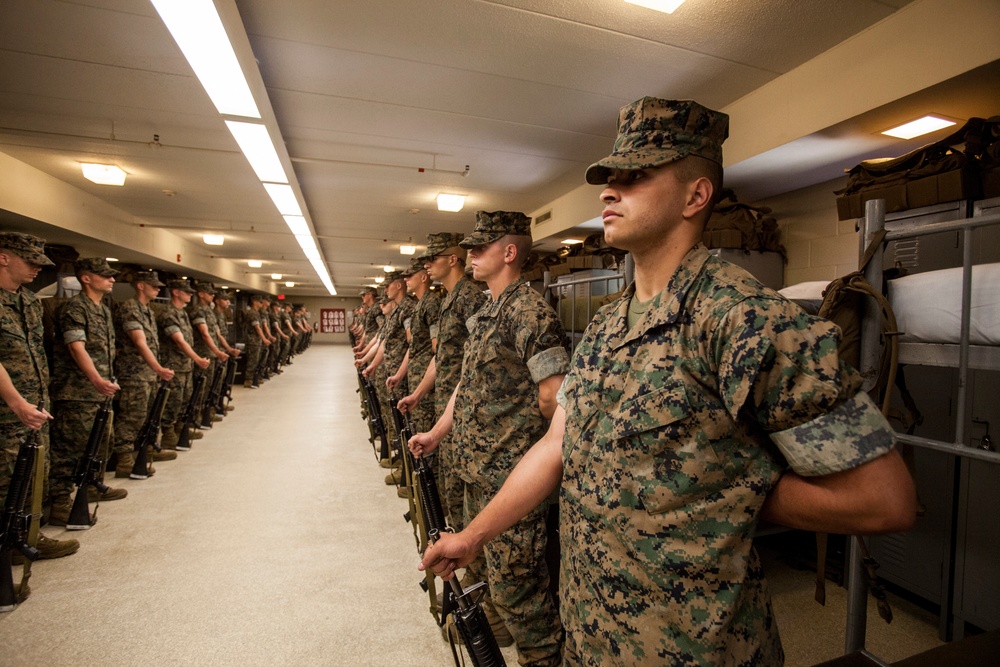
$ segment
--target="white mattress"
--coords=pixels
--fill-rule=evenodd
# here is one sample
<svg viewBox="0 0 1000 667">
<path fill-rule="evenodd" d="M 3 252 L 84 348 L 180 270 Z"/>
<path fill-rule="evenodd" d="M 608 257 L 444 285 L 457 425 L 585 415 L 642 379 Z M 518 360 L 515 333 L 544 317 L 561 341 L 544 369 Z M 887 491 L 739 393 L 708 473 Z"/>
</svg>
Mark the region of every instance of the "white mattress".
<svg viewBox="0 0 1000 667">
<path fill-rule="evenodd" d="M 889 281 L 889 296 L 904 342 L 960 343 L 962 268 L 954 268 L 917 274 Z M 973 266 L 970 326 L 970 343 L 977 345 L 1000 345 L 1000 263 Z"/>
</svg>

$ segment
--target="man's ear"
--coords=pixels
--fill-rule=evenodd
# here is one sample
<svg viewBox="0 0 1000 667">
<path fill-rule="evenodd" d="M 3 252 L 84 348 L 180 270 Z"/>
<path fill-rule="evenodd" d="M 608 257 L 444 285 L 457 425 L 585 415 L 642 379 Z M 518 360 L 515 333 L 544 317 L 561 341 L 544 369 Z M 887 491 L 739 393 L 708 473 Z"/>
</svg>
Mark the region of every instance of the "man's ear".
<svg viewBox="0 0 1000 667">
<path fill-rule="evenodd" d="M 710 180 L 705 177 L 701 177 L 688 184 L 686 205 L 683 212 L 683 216 L 690 219 L 699 215 L 704 209 L 710 205 L 714 194 L 714 189 Z"/>
</svg>

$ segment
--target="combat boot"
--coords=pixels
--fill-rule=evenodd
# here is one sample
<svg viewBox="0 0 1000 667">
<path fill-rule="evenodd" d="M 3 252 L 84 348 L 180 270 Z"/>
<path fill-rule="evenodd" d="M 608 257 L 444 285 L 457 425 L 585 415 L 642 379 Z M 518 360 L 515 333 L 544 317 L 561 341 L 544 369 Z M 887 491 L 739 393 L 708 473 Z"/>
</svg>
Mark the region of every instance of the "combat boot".
<svg viewBox="0 0 1000 667">
<path fill-rule="evenodd" d="M 53 496 L 48 524 L 56 526 L 66 526 L 72 510 L 73 502 L 71 495 L 67 495 Z M 90 513 L 90 525 L 96 524 L 97 518 L 94 514 Z"/>
<path fill-rule="evenodd" d="M 160 451 L 158 452 L 152 449 L 147 454 L 149 460 L 154 461 L 165 461 L 174 460 L 178 457 L 176 452 L 165 447 Z"/>
<path fill-rule="evenodd" d="M 39 553 L 38 560 L 60 558 L 74 554 L 78 551 L 80 544 L 78 540 L 74 539 L 56 540 L 39 533 L 37 543 L 35 547 Z M 20 565 L 24 563 L 25 558 L 19 551 L 13 550 L 11 556 L 12 565 Z"/>
<path fill-rule="evenodd" d="M 99 492 L 95 487 L 91 486 L 87 490 L 87 497 L 89 503 L 113 501 L 126 498 L 128 494 L 127 490 L 123 488 L 114 488 L 108 487 L 105 492 Z"/>
<path fill-rule="evenodd" d="M 116 466 L 115 473 L 115 478 L 130 478 L 135 461 L 135 454 L 132 452 L 118 455 L 118 462 Z M 151 463 L 147 463 L 147 477 L 151 476 L 155 474 L 155 469 Z"/>
<path fill-rule="evenodd" d="M 400 484 L 401 479 L 402 475 L 401 469 L 397 468 L 392 470 L 392 472 L 386 476 L 384 481 L 386 485 L 396 485 Z"/>
<path fill-rule="evenodd" d="M 194 440 L 201 439 L 205 436 L 197 429 L 192 429 L 190 433 L 190 440 Z"/>
<path fill-rule="evenodd" d="M 162 427 L 162 438 L 160 444 L 163 451 L 162 453 L 171 453 L 167 450 L 175 450 L 179 439 L 179 435 L 172 425 Z M 173 457 L 177 457 L 175 453 Z"/>
</svg>

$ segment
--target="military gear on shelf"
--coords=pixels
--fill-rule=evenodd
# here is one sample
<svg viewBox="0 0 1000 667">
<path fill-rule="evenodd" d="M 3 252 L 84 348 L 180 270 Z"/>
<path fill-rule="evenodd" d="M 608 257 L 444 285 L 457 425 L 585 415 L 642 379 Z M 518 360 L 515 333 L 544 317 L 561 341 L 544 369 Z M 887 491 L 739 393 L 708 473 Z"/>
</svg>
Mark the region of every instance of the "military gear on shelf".
<svg viewBox="0 0 1000 667">
<path fill-rule="evenodd" d="M 777 222 L 770 215 L 772 209 L 740 203 L 732 189 L 724 189 L 720 194 L 712 215 L 706 224 L 702 239 L 708 248 L 739 248 L 756 251 L 774 251 L 785 255 L 785 250 L 780 241 L 780 233 Z"/>
</svg>

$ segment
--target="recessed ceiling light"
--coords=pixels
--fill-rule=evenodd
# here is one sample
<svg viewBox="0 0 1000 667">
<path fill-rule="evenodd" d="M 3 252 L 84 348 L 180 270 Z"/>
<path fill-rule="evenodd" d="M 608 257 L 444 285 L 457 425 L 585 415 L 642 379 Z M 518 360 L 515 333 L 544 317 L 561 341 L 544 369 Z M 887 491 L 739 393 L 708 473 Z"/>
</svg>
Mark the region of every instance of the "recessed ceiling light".
<svg viewBox="0 0 1000 667">
<path fill-rule="evenodd" d="M 272 273 L 270 277 L 274 280 L 281 280 L 283 276 L 283 274 L 277 273 Z"/>
<path fill-rule="evenodd" d="M 259 260 L 252 259 L 247 261 L 248 266 L 252 268 L 261 268 L 263 264 L 264 263 L 260 260 Z"/>
<path fill-rule="evenodd" d="M 903 139 L 910 139 L 942 129 L 956 124 L 957 122 L 929 115 L 882 132 L 885 135 Z"/>
<path fill-rule="evenodd" d="M 275 204 L 280 214 L 284 215 L 299 216 L 303 215 L 294 193 L 290 185 L 273 183 L 264 183 L 263 185 Z"/>
<path fill-rule="evenodd" d="M 667 13 L 672 14 L 686 0 L 624 0 L 628 3 Z"/>
<path fill-rule="evenodd" d="M 126 179 L 127 174 L 120 168 L 114 165 L 99 164 L 93 163 L 80 163 L 83 175 L 87 179 L 95 183 L 103 185 L 108 185 L 123 186 Z"/>
<path fill-rule="evenodd" d="M 569 239 L 565 239 L 561 241 L 562 244 L 567 245 L 582 244 L 584 240 L 571 238 Z"/>
<path fill-rule="evenodd" d="M 294 287 L 295 285 L 295 283 L 291 281 L 287 281 L 289 282 L 285 282 L 285 286 L 288 287 Z"/>
<path fill-rule="evenodd" d="M 224 235 L 212 234 L 203 234 L 203 239 L 205 244 L 215 246 L 223 246 L 225 239 Z"/>
<path fill-rule="evenodd" d="M 384 277 L 379 276 L 374 278 L 374 282 L 377 284 L 380 284 L 384 282 Z"/>
<path fill-rule="evenodd" d="M 449 194 L 442 193 L 437 195 L 437 205 L 439 211 L 458 212 L 464 207 L 465 195 Z"/>
<path fill-rule="evenodd" d="M 400 246 L 400 254 L 405 255 L 414 255 L 416 249 L 415 245 L 408 244 L 404 244 Z"/>
<path fill-rule="evenodd" d="M 226 120 L 225 122 L 257 176 L 263 182 L 288 183 L 288 179 L 266 128 L 263 124 L 238 121 Z"/>
<path fill-rule="evenodd" d="M 382 270 L 386 273 L 390 273 L 394 271 L 395 270 L 393 266 L 391 265 L 385 265 Z"/>
</svg>

